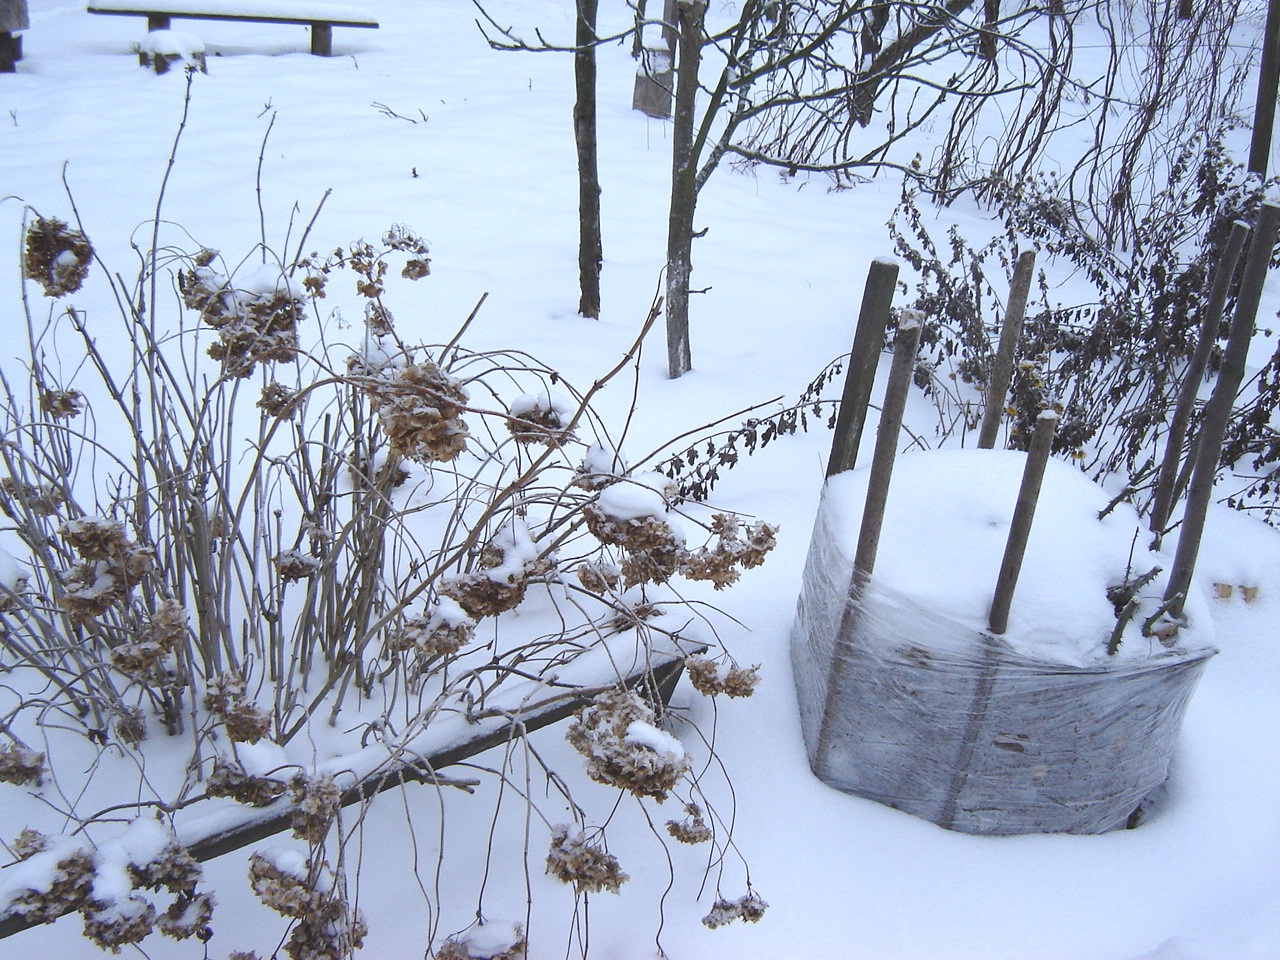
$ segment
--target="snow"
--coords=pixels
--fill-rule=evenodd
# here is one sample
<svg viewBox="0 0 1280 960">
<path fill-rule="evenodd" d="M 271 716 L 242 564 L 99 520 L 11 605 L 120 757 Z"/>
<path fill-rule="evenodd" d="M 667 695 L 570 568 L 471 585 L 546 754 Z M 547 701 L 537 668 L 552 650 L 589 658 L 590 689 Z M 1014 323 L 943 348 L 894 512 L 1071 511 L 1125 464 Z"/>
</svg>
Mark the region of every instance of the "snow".
<svg viewBox="0 0 1280 960">
<path fill-rule="evenodd" d="M 664 475 L 653 473 L 633 475 L 622 482 L 611 485 L 602 492 L 598 501 L 599 508 L 611 518 L 624 521 L 649 517 L 664 518 L 668 513 L 668 504 L 664 491 L 669 481 Z"/>
<path fill-rule="evenodd" d="M 633 721 L 628 726 L 624 742 L 649 748 L 656 753 L 678 760 L 682 759 L 686 756 L 683 745 L 676 737 L 650 724 L 640 721 Z"/>
<path fill-rule="evenodd" d="M 196 16 L 233 16 L 250 14 L 258 17 L 301 18 L 315 17 L 319 19 L 376 22 L 376 18 L 365 8 L 354 5 L 327 2 L 327 0 L 253 0 L 247 3 L 242 0 L 165 0 L 158 4 L 150 4 L 144 0 L 92 0 L 89 6 L 95 10 L 118 11 L 133 11 L 155 9 L 176 16 L 186 14 Z"/>
<path fill-rule="evenodd" d="M 830 438 L 820 429 L 773 443 L 722 474 L 714 503 L 781 525 L 778 550 L 723 596 L 689 587 L 690 597 L 722 607 L 737 621 L 717 628 L 739 662 L 762 664 L 754 697 L 710 704 L 682 685 L 675 704 L 710 729 L 733 786 L 734 852 L 703 890 L 706 848 L 672 849 L 678 880 L 634 804 L 619 807 L 609 846 L 631 878 L 619 895 L 590 901 L 592 956 L 655 960 L 655 929 L 670 960 L 787 956 L 879 960 L 1273 960 L 1280 955 L 1280 823 L 1273 806 L 1280 789 L 1280 535 L 1247 514 L 1212 510 L 1189 612 L 1197 633 L 1220 647 L 1191 703 L 1165 798 L 1148 824 L 1104 836 L 962 837 L 818 783 L 806 765 L 786 647 Z M 629 110 L 635 65 L 622 45 L 600 48 L 605 303 L 599 322 L 578 317 L 571 57 L 496 54 L 476 32 L 472 5 L 454 0 L 383 0 L 380 31 L 336 32 L 334 59 L 309 57 L 306 30 L 264 32 L 242 23 L 199 23 L 211 74 L 193 78 L 191 109 L 165 197 L 161 242 L 188 251 L 201 244 L 257 260 L 260 241 L 289 256 L 326 189 L 334 188 L 306 242 L 323 251 L 405 221 L 431 239 L 432 277 L 415 288 L 390 277 L 387 296 L 407 339 L 446 342 L 485 291 L 491 293 L 466 338 L 474 348 L 519 349 L 545 359 L 574 384 L 591 384 L 633 340 L 663 269 L 671 127 Z M 693 373 L 668 382 L 659 330 L 652 335 L 633 378 L 598 395 L 600 414 L 621 432 L 634 464 L 666 439 L 774 396 L 794 397 L 830 359 L 849 349 L 867 263 L 892 249 L 883 225 L 898 197 L 893 177 L 837 192 L 723 168 L 700 198 L 694 282 Z M 127 273 L 145 235 L 182 111 L 186 77 L 141 70 L 134 55 L 138 23 L 86 15 L 80 5 L 34 0 L 17 73 L 0 77 L 0 168 L 4 168 L 5 265 L 18 263 L 22 206 L 72 220 L 63 174 L 85 228 L 105 262 Z M 513 775 L 505 793 L 411 786 L 380 796 L 350 832 L 359 838 L 359 905 L 371 927 L 363 957 L 422 958 L 431 940 L 472 924 L 480 901 L 489 916 L 527 918 L 531 960 L 566 956 L 575 920 L 572 895 L 539 873 L 546 832 L 512 796 L 525 782 Z M 876 571 L 975 622 L 984 619 L 1017 470 L 986 473 L 965 450 L 922 502 L 926 453 L 900 456 Z M 1033 622 L 1050 622 L 1067 657 L 1103 623 L 1096 593 L 1128 559 L 1123 507 L 1102 523 L 1079 520 L 1108 495 L 1053 466 L 1011 618 L 1011 634 L 1031 636 Z M 274 949 L 284 925 L 248 892 L 244 850 L 204 865 L 219 901 L 209 956 Z M 0 836 L 7 842 L 63 802 L 55 791 L 0 785 Z M 3 950 L 60 957 L 91 955 L 75 917 L 19 933 Z M 719 882 L 730 900 L 745 892 L 740 853 L 769 909 L 759 924 L 704 928 Z M 493 0 L 499 22 L 542 26 L 549 39 L 572 38 L 572 5 Z M 602 499 L 616 518 L 667 517 L 659 477 L 612 485 Z M 0 904 L 51 880 L 59 854 L 89 840 L 78 837 L 0 871 Z M 287 762 L 323 772 L 336 731 L 315 730 L 291 742 Z M 577 777 L 581 762 L 562 741 L 563 726 L 534 735 L 540 757 Z M 495 953 L 515 942 L 515 925 L 492 920 L 469 931 Z M 144 947 L 155 960 L 201 958 L 204 946 L 152 938 Z M 74 300 L 90 319 L 116 309 L 95 277 Z M 907 424 L 933 443 L 933 409 L 913 395 Z M 930 537 L 926 516 L 965 524 L 960 545 Z M 387 761 L 381 744 L 333 766 L 358 773 Z M 16 384 L 22 345 L 12 326 L 0 364 Z M 238 822 L 231 805 L 189 825 L 193 834 Z M 962 201 L 940 215 L 980 232 L 985 221 Z M 190 761 L 153 733 L 156 769 Z M 305 875 L 305 852 L 275 847 L 273 862 Z M 0 303 L 20 303 L 15 269 L 0 269 Z M 574 818 L 559 798 L 538 797 L 551 823 Z M 239 746 L 240 758 L 273 770 L 281 757 Z M 0 553 L 0 582 L 15 584 L 22 560 Z M 611 793 L 588 789 L 592 817 L 608 817 Z M 628 10 L 602 9 L 602 32 L 625 26 Z M 1090 551 L 1083 565 L 1063 570 L 1058 553 Z M 442 739 L 467 735 L 465 721 L 450 715 Z M 952 574 L 925 573 L 950 555 Z M 192 0 L 208 12 L 239 4 Z M 69 351 L 60 362 L 72 371 L 84 357 Z M 448 827 L 440 876 L 440 816 Z M 591 469 L 613 473 L 608 452 Z M 502 750 L 477 760 L 501 768 Z M 658 817 L 684 815 L 673 801 Z M 110 843 L 110 823 L 91 839 Z"/>
<path fill-rule="evenodd" d="M 150 31 L 140 45 L 141 50 L 152 55 L 161 55 L 190 60 L 197 54 L 202 54 L 206 51 L 203 42 L 197 37 L 189 33 L 167 29 Z M 70 250 L 59 256 L 66 256 Z"/>
</svg>

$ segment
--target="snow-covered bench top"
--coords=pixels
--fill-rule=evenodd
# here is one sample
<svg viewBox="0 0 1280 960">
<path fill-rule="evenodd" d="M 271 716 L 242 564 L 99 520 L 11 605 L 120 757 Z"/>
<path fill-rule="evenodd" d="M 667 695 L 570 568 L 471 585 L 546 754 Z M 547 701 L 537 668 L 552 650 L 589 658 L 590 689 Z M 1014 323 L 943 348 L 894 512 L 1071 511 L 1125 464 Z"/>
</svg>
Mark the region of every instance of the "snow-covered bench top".
<svg viewBox="0 0 1280 960">
<path fill-rule="evenodd" d="M 323 56 L 332 55 L 332 26 L 368 28 L 377 28 L 379 24 L 371 12 L 359 6 L 318 0 L 90 0 L 87 11 L 96 14 L 148 17 L 148 30 L 168 29 L 173 18 L 188 19 L 303 24 L 311 26 L 311 53 Z"/>
</svg>

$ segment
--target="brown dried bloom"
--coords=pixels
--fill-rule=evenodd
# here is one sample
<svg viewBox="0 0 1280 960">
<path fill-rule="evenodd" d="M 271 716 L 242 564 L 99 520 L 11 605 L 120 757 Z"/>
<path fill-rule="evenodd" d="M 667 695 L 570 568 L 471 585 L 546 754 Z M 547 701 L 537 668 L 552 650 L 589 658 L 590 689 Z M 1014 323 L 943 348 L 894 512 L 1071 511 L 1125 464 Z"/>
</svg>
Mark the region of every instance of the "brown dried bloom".
<svg viewBox="0 0 1280 960">
<path fill-rule="evenodd" d="M 128 867 L 130 876 L 135 887 L 155 890 L 164 889 L 177 894 L 187 894 L 194 890 L 203 876 L 202 867 L 174 837 L 155 859 L 140 865 L 131 862 Z"/>
<path fill-rule="evenodd" d="M 657 728 L 653 709 L 634 691 L 623 687 L 598 695 L 590 704 L 578 709 L 565 737 L 587 760 L 587 774 L 596 781 L 625 789 L 640 797 L 651 796 L 662 801 L 689 769 L 689 762 L 679 741 Z"/>
<path fill-rule="evenodd" d="M 162 934 L 176 940 L 184 940 L 194 936 L 202 940 L 207 940 L 211 934 L 210 925 L 216 901 L 211 893 L 204 892 L 189 895 L 183 892 L 156 920 L 156 926 Z"/>
<path fill-rule="evenodd" d="M 583 510 L 587 528 L 601 543 L 621 547 L 626 552 L 620 567 L 624 583 L 628 587 L 647 582 L 664 583 L 678 570 L 685 554 L 683 535 L 659 517 L 651 516 L 623 519 L 609 515 L 596 504 L 588 504 Z"/>
<path fill-rule="evenodd" d="M 440 594 L 453 600 L 474 620 L 487 616 L 494 616 L 519 606 L 527 593 L 527 580 L 521 576 L 510 582 L 491 578 L 485 570 L 446 579 L 440 583 Z"/>
<path fill-rule="evenodd" d="M 10 903 L 9 912 L 35 923 L 52 922 L 62 916 L 79 908 L 87 899 L 91 891 L 94 874 L 93 856 L 86 850 L 78 848 L 62 854 L 55 854 L 51 851 L 43 851 L 32 856 L 47 857 L 55 862 L 45 877 L 48 884 L 39 889 L 30 887 Z"/>
<path fill-rule="evenodd" d="M 717 590 L 724 589 L 737 581 L 740 575 L 740 568 L 752 568 L 760 565 L 776 544 L 777 527 L 759 521 L 748 528 L 744 540 L 739 520 L 731 515 L 717 514 L 713 517 L 712 532 L 719 538 L 714 548 L 705 547 L 686 556 L 681 566 L 681 573 L 689 579 L 710 581 Z"/>
<path fill-rule="evenodd" d="M 34 751 L 11 740 L 0 752 L 0 781 L 17 785 L 41 785 L 45 770 L 45 754 Z"/>
<path fill-rule="evenodd" d="M 12 853 L 20 860 L 25 860 L 47 849 L 49 845 L 49 839 L 45 834 L 25 826 L 10 846 Z"/>
<path fill-rule="evenodd" d="M 43 413 L 52 419 L 57 420 L 73 419 L 83 411 L 86 401 L 84 395 L 78 390 L 70 389 L 68 390 L 49 390 L 42 393 L 40 399 L 40 406 Z"/>
<path fill-rule="evenodd" d="M 571 836 L 567 825 L 558 825 L 553 828 L 550 849 L 546 862 L 547 872 L 565 884 L 573 884 L 577 893 L 592 893 L 604 891 L 618 893 L 621 886 L 630 878 L 621 869 L 617 858 L 595 845 L 588 842 L 580 831 Z"/>
<path fill-rule="evenodd" d="M 425 463 L 451 461 L 466 449 L 469 433 L 462 416 L 468 398 L 460 384 L 443 372 L 430 359 L 407 367 L 391 377 L 374 378 L 368 387 L 373 407 L 378 414 L 380 427 L 395 451 L 410 459 Z"/>
<path fill-rule="evenodd" d="M 518 923 L 504 924 L 495 924 L 491 922 L 451 936 L 441 946 L 436 952 L 436 960 L 527 960 L 527 941 L 522 925 Z M 484 928 L 495 926 L 500 928 L 496 935 L 488 934 Z M 495 952 L 495 945 L 498 941 L 506 947 Z"/>
<path fill-rule="evenodd" d="M 265 905 L 285 916 L 301 918 L 314 908 L 317 897 L 315 891 L 309 886 L 305 875 L 300 875 L 284 870 L 272 859 L 256 851 L 250 858 L 250 880 L 253 891 Z"/>
<path fill-rule="evenodd" d="M 156 612 L 143 627 L 137 640 L 119 645 L 111 651 L 112 664 L 127 675 L 136 679 L 145 678 L 154 667 L 174 650 L 185 637 L 188 623 L 188 618 L 185 610 L 179 602 L 169 599 L 158 605 Z"/>
<path fill-rule="evenodd" d="M 321 560 L 296 550 L 281 551 L 273 561 L 282 582 L 287 583 L 295 582 L 313 577 L 321 568 Z"/>
<path fill-rule="evenodd" d="M 362 945 L 369 929 L 359 911 L 353 911 L 335 883 L 321 891 L 311 879 L 311 873 L 333 879 L 327 864 L 312 872 L 299 862 L 296 872 L 282 868 L 277 860 L 256 852 L 250 859 L 251 887 L 265 905 L 282 914 L 299 920 L 285 946 L 285 952 L 294 960 L 343 960 Z"/>
<path fill-rule="evenodd" d="M 210 266 L 218 252 L 205 250 L 198 254 L 192 269 L 178 273 L 178 282 L 185 306 L 200 313 L 202 321 L 218 331 L 219 339 L 207 350 L 211 357 L 222 362 L 225 375 L 241 378 L 249 376 L 258 362 L 293 362 L 298 352 L 297 325 L 304 312 L 302 296 L 283 273 L 263 269 L 237 284 Z"/>
<path fill-rule="evenodd" d="M 473 638 L 476 624 L 465 612 L 459 603 L 446 598 L 437 602 L 428 617 L 407 618 L 401 629 L 388 638 L 388 649 L 394 653 L 415 652 L 425 657 L 447 656 L 456 653 Z"/>
<path fill-rule="evenodd" d="M 742 897 L 732 901 L 721 898 L 717 899 L 710 913 L 702 919 L 702 923 L 712 929 L 727 925 L 739 919 L 748 922 L 759 922 L 769 905 L 752 890 Z"/>
<path fill-rule="evenodd" d="M 284 420 L 292 420 L 298 412 L 298 392 L 291 389 L 276 381 L 272 381 L 263 387 L 260 398 L 255 405 L 264 411 L 267 415 Z"/>
<path fill-rule="evenodd" d="M 311 777 L 300 775 L 291 783 L 290 788 L 294 800 L 298 805 L 292 818 L 293 835 L 314 845 L 321 844 L 341 805 L 342 791 L 331 776 Z"/>
<path fill-rule="evenodd" d="M 506 421 L 506 429 L 519 444 L 540 444 L 557 449 L 576 438 L 567 427 L 572 417 L 572 405 L 547 390 L 535 395 L 522 395 L 511 403 Z"/>
<path fill-rule="evenodd" d="M 248 775 L 242 765 L 230 757 L 221 756 L 215 759 L 213 770 L 206 781 L 206 792 L 210 797 L 229 796 L 241 803 L 258 807 L 268 806 L 287 791 L 287 783 L 273 778 Z"/>
<path fill-rule="evenodd" d="M 115 720 L 115 731 L 117 736 L 122 742 L 132 746 L 136 746 L 146 740 L 148 732 L 145 713 L 139 707 L 120 707 Z"/>
<path fill-rule="evenodd" d="M 616 589 L 621 581 L 621 571 L 616 565 L 602 561 L 592 561 L 579 566 L 576 571 L 577 577 L 583 588 L 597 595 L 602 595 Z"/>
<path fill-rule="evenodd" d="M 12 476 L 0 478 L 0 492 L 6 496 L 0 503 L 5 513 L 11 517 L 15 516 L 15 507 L 19 506 L 38 516 L 47 516 L 57 514 L 66 500 L 65 494 L 61 488 L 51 483 L 33 484 L 18 481 Z"/>
<path fill-rule="evenodd" d="M 706 822 L 701 809 L 697 804 L 691 803 L 685 805 L 686 818 L 682 820 L 667 820 L 666 825 L 669 834 L 679 842 L 692 845 L 710 841 L 713 837 L 713 832 Z"/>
<path fill-rule="evenodd" d="M 86 562 L 74 567 L 67 575 L 64 595 L 59 601 L 75 620 L 84 620 L 98 616 L 126 597 L 151 569 L 153 561 L 153 550 L 129 541 L 120 522 L 100 517 L 88 517 L 64 523 L 59 531 L 63 538 Z"/>
<path fill-rule="evenodd" d="M 228 736 L 233 742 L 255 743 L 269 734 L 271 720 L 269 714 L 246 696 L 246 683 L 243 677 L 233 673 L 225 673 L 209 679 L 206 686 L 204 705 L 215 717 L 223 722 Z"/>
<path fill-rule="evenodd" d="M 244 698 L 247 687 L 245 679 L 237 673 L 223 673 L 210 678 L 207 682 L 204 703 L 205 708 L 220 718 L 224 717 L 233 702 Z"/>
<path fill-rule="evenodd" d="M 737 699 L 752 696 L 759 681 L 758 672 L 760 665 L 744 668 L 732 663 L 721 666 L 706 658 L 694 656 L 687 659 L 685 664 L 687 673 L 695 690 L 705 695 L 714 697 L 722 692 Z"/>
<path fill-rule="evenodd" d="M 86 278 L 93 259 L 93 248 L 84 234 L 69 228 L 66 223 L 55 218 L 38 218 L 28 226 L 23 266 L 24 276 L 43 285 L 45 296 L 56 298 L 78 291 Z"/>
<path fill-rule="evenodd" d="M 106 901 L 91 900 L 80 908 L 84 919 L 84 936 L 96 945 L 117 954 L 121 947 L 138 943 L 149 935 L 154 928 L 155 908 L 147 899 L 138 894 L 131 894 L 126 898 Z"/>
</svg>

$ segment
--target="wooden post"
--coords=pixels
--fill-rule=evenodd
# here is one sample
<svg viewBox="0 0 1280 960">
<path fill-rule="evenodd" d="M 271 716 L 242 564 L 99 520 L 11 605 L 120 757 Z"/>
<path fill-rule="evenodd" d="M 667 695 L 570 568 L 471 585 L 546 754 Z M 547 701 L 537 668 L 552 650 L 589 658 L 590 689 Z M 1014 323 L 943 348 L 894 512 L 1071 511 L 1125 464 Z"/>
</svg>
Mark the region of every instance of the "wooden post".
<svg viewBox="0 0 1280 960">
<path fill-rule="evenodd" d="M 899 269 L 898 263 L 890 258 L 877 258 L 870 266 L 847 370 L 833 441 L 826 472 L 828 478 L 855 466 L 879 356 L 883 348 L 884 337 Z"/>
<path fill-rule="evenodd" d="M 1026 463 L 1004 555 L 996 586 L 989 618 L 990 632 L 1003 635 L 1008 625 L 1008 618 L 1035 512 L 1058 421 L 1058 414 L 1051 409 L 1039 414 Z"/>
<path fill-rule="evenodd" d="M 1280 0 L 1269 0 L 1267 17 L 1263 36 L 1260 69 L 1254 121 L 1248 165 L 1248 171 L 1258 173 L 1265 180 L 1271 146 L 1278 90 L 1280 86 Z"/>
<path fill-rule="evenodd" d="M 1197 558 L 1228 420 L 1244 376 L 1246 360 L 1261 296 L 1280 224 L 1280 204 L 1268 202 L 1262 205 L 1254 231 L 1238 296 L 1236 310 L 1219 374 L 1201 423 L 1198 448 L 1173 567 L 1164 597 L 1171 617 L 1180 620 Z"/>
<path fill-rule="evenodd" d="M 318 56 L 328 57 L 332 56 L 332 24 L 316 22 L 311 24 L 311 54 Z"/>
<path fill-rule="evenodd" d="M 1200 384 L 1217 337 L 1219 324 L 1249 228 L 1247 224 L 1237 220 L 1232 227 L 1223 256 L 1216 268 L 1213 284 L 1200 326 L 1196 349 L 1185 373 L 1174 414 L 1170 422 L 1164 453 L 1155 489 L 1149 527 L 1155 535 L 1154 547 L 1158 549 L 1176 498 L 1183 445 L 1188 431 Z"/>
<path fill-rule="evenodd" d="M 661 42 L 659 46 L 645 46 L 642 36 L 637 38 L 637 55 L 640 59 L 634 84 L 632 108 L 638 110 L 655 119 L 669 119 L 672 115 L 672 98 L 674 87 L 674 68 L 677 34 L 674 25 L 677 21 L 676 0 L 664 0 L 662 18 Z"/>
<path fill-rule="evenodd" d="M 879 423 L 854 564 L 854 579 L 869 578 L 873 572 L 906 401 L 911 383 L 921 332 L 921 316 L 917 310 L 904 311 L 898 327 L 890 375 Z"/>
<path fill-rule="evenodd" d="M 16 72 L 16 64 L 22 57 L 21 37 L 18 32 L 30 28 L 27 0 L 0 0 L 0 73 L 9 72 Z"/>
<path fill-rule="evenodd" d="M 1015 267 L 997 351 L 986 392 L 984 413 L 978 444 L 979 449 L 994 449 L 1003 414 L 1005 401 L 1011 380 L 1034 271 L 1035 250 L 1027 250 L 1021 254 Z"/>
</svg>

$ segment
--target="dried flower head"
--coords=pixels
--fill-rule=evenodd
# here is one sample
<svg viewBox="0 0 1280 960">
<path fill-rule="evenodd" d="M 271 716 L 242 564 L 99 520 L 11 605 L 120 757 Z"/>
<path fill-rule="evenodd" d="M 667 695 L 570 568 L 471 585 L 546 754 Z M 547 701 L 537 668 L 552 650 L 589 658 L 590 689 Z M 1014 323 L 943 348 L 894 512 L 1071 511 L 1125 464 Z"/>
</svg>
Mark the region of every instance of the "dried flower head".
<svg viewBox="0 0 1280 960">
<path fill-rule="evenodd" d="M 138 943 L 149 935 L 154 928 L 155 909 L 151 902 L 141 895 L 135 893 L 123 898 L 113 898 L 109 900 L 91 900 L 80 907 L 84 920 L 84 936 L 98 946 L 113 953 L 119 953 L 121 947 Z"/>
<path fill-rule="evenodd" d="M 603 561 L 592 561 L 580 565 L 576 570 L 576 575 L 583 588 L 597 595 L 603 595 L 611 591 L 616 590 L 621 582 L 621 570 L 614 564 Z"/>
<path fill-rule="evenodd" d="M 476 624 L 457 601 L 444 597 L 435 603 L 427 616 L 406 619 L 402 627 L 388 638 L 388 649 L 394 653 L 415 652 L 425 657 L 447 656 L 456 653 L 474 637 Z"/>
<path fill-rule="evenodd" d="M 312 868 L 301 862 L 291 862 L 288 867 L 283 867 L 278 856 L 272 857 L 257 851 L 250 858 L 251 887 L 265 905 L 281 914 L 298 919 L 284 950 L 294 960 L 344 960 L 363 944 L 368 928 L 360 912 L 352 910 L 343 894 L 341 885 L 326 862 Z"/>
<path fill-rule="evenodd" d="M 127 675 L 136 679 L 143 679 L 185 639 L 188 622 L 186 611 L 181 604 L 173 600 L 165 600 L 158 605 L 155 613 L 143 626 L 136 641 L 124 643 L 112 649 L 111 656 L 113 665 Z"/>
<path fill-rule="evenodd" d="M 298 550 L 289 550 L 280 552 L 273 561 L 282 583 L 290 583 L 311 578 L 321 570 L 321 562 L 318 558 L 305 554 Z"/>
<path fill-rule="evenodd" d="M 48 869 L 41 871 L 41 886 L 28 888 L 10 901 L 9 912 L 35 923 L 52 922 L 62 916 L 79 908 L 89 898 L 94 876 L 94 863 L 90 851 L 77 847 L 69 850 L 46 849 L 31 855 L 27 859 L 45 858 L 49 861 Z"/>
<path fill-rule="evenodd" d="M 46 766 L 44 753 L 34 751 L 11 740 L 0 751 L 0 781 L 17 785 L 29 785 L 39 786 L 42 782 Z"/>
<path fill-rule="evenodd" d="M 744 538 L 741 525 L 737 518 L 730 515 L 716 514 L 712 522 L 712 531 L 717 537 L 717 542 L 713 548 L 704 547 L 687 555 L 680 566 L 681 574 L 690 579 L 710 581 L 717 590 L 724 589 L 737 581 L 740 575 L 740 568 L 753 568 L 760 565 L 776 544 L 777 527 L 759 521 L 746 529 Z"/>
<path fill-rule="evenodd" d="M 255 405 L 261 409 L 269 416 L 284 420 L 292 420 L 298 412 L 299 404 L 299 393 L 276 381 L 272 381 L 263 387 L 260 398 Z"/>
<path fill-rule="evenodd" d="M 47 390 L 40 395 L 40 406 L 43 413 L 53 420 L 63 420 L 72 419 L 80 415 L 86 405 L 86 400 L 83 394 L 78 390 L 71 389 L 67 390 Z"/>
<path fill-rule="evenodd" d="M 583 511 L 587 527 L 596 538 L 605 544 L 621 547 L 625 553 L 621 566 L 621 572 L 625 585 L 629 587 L 642 583 L 665 583 L 678 570 L 685 555 L 684 535 L 658 516 L 644 516 L 624 519 L 610 515 L 595 504 L 588 504 Z"/>
<path fill-rule="evenodd" d="M 216 901 L 212 894 L 205 892 L 191 894 L 181 893 L 156 920 L 156 926 L 162 934 L 176 940 L 184 940 L 193 936 L 205 942 L 212 936 L 210 925 Z"/>
<path fill-rule="evenodd" d="M 638 797 L 651 796 L 662 801 L 689 769 L 689 761 L 679 741 L 656 727 L 653 709 L 634 691 L 623 687 L 598 695 L 590 704 L 578 709 L 566 735 L 568 740 L 587 760 L 587 774 L 596 781 L 628 790 Z"/>
<path fill-rule="evenodd" d="M 436 960 L 526 960 L 528 946 L 523 927 L 520 923 L 488 921 L 479 923 L 470 929 L 450 936 L 436 952 Z"/>
<path fill-rule="evenodd" d="M 230 757 L 220 756 L 215 759 L 213 769 L 206 781 L 206 792 L 210 797 L 229 796 L 241 803 L 258 807 L 268 806 L 285 793 L 288 787 L 284 781 L 274 778 L 249 775 L 241 764 Z"/>
<path fill-rule="evenodd" d="M 294 812 L 292 821 L 293 835 L 314 845 L 322 843 L 341 806 L 342 790 L 331 776 L 310 777 L 300 774 L 290 785 L 292 797 L 298 805 Z"/>
<path fill-rule="evenodd" d="M 429 359 L 399 371 L 393 376 L 372 378 L 367 387 L 382 430 L 387 437 L 393 450 L 412 460 L 425 463 L 451 461 L 466 449 L 469 433 L 462 416 L 468 398 L 460 384 L 442 371 Z"/>
<path fill-rule="evenodd" d="M 93 248 L 83 233 L 70 229 L 66 223 L 55 218 L 38 217 L 28 227 L 25 239 L 25 252 L 23 266 L 24 276 L 42 285 L 46 297 L 58 298 L 79 290 L 87 276 L 94 254 Z"/>
<path fill-rule="evenodd" d="M 546 863 L 547 873 L 567 884 L 573 884 L 577 893 L 592 893 L 604 891 L 618 893 L 622 884 L 630 878 L 621 870 L 618 860 L 598 845 L 587 841 L 581 832 L 570 834 L 568 826 L 563 824 L 553 827 L 549 854 Z"/>
<path fill-rule="evenodd" d="M 8 848 L 20 860 L 25 860 L 38 853 L 45 851 L 49 846 L 49 838 L 41 832 L 25 826 Z"/>
<path fill-rule="evenodd" d="M 710 841 L 713 837 L 713 833 L 710 827 L 706 822 L 701 809 L 697 804 L 690 803 L 685 805 L 686 818 L 682 820 L 667 820 L 666 825 L 668 833 L 679 842 L 692 845 Z"/>
<path fill-rule="evenodd" d="M 124 706 L 119 708 L 115 718 L 115 732 L 120 741 L 131 746 L 136 746 L 147 739 L 148 732 L 145 712 L 139 707 Z"/>
<path fill-rule="evenodd" d="M 732 901 L 721 898 L 717 899 L 711 911 L 702 919 L 702 923 L 712 929 L 727 925 L 740 919 L 746 922 L 759 922 L 769 905 L 752 890 L 742 897 Z"/>
<path fill-rule="evenodd" d="M 196 257 L 192 268 L 179 273 L 178 282 L 185 306 L 200 313 L 202 321 L 218 331 L 219 338 L 208 350 L 209 355 L 222 363 L 224 375 L 240 378 L 249 377 L 258 362 L 294 362 L 298 351 L 297 325 L 304 313 L 304 291 L 296 288 L 291 280 L 276 268 L 264 267 L 237 283 L 211 266 L 217 251 L 203 250 Z"/>
<path fill-rule="evenodd" d="M 155 890 L 164 889 L 176 894 L 190 894 L 199 883 L 203 875 L 203 868 L 174 837 L 163 849 L 158 856 L 143 864 L 130 863 L 128 869 L 134 887 Z"/>
<path fill-rule="evenodd" d="M 506 422 L 507 430 L 519 444 L 539 444 L 554 448 L 563 446 L 574 439 L 574 434 L 568 428 L 574 409 L 573 404 L 552 392 L 544 390 L 537 394 L 526 394 L 516 398 L 510 405 Z"/>
<path fill-rule="evenodd" d="M 100 615 L 125 598 L 153 567 L 153 550 L 129 541 L 120 522 L 101 517 L 86 517 L 64 523 L 58 530 L 62 537 L 85 561 L 68 572 L 60 603 L 75 620 L 86 620 Z"/>
<path fill-rule="evenodd" d="M 705 695 L 713 697 L 721 693 L 737 698 L 750 697 L 759 681 L 758 671 L 760 664 L 747 668 L 743 668 L 734 663 L 720 665 L 706 658 L 695 656 L 687 659 L 685 663 L 686 671 L 695 690 Z"/>
<path fill-rule="evenodd" d="M 22 482 L 11 476 L 0 478 L 0 506 L 8 516 L 15 517 L 23 509 L 37 516 L 48 516 L 56 514 L 66 501 L 66 496 L 62 488 L 51 483 L 33 484 Z"/>
</svg>

